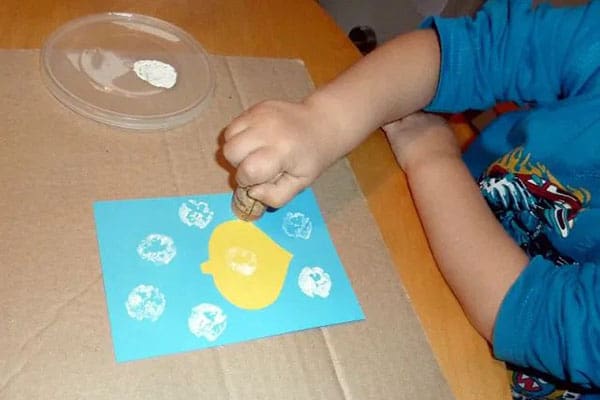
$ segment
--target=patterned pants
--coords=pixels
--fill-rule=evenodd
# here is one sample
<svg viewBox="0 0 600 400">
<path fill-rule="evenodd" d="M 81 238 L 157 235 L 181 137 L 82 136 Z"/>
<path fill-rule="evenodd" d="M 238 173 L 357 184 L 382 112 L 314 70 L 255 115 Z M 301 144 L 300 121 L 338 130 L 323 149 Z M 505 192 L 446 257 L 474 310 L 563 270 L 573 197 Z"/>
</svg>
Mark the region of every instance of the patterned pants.
<svg viewBox="0 0 600 400">
<path fill-rule="evenodd" d="M 583 393 L 579 390 L 574 389 L 572 390 L 566 389 L 559 383 L 554 382 L 548 378 L 538 378 L 539 374 L 526 372 L 517 369 L 513 370 L 509 365 L 509 374 L 511 387 L 511 391 L 513 400 L 600 400 L 600 393 Z"/>
</svg>

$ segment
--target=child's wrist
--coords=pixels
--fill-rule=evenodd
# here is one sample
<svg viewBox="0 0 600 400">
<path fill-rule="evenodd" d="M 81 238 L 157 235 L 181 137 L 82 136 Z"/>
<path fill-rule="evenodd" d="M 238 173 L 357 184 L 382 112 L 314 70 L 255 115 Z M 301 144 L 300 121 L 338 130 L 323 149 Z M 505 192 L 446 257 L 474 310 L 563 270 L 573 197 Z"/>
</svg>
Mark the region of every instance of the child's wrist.
<svg viewBox="0 0 600 400">
<path fill-rule="evenodd" d="M 319 146 L 316 150 L 322 153 L 326 153 L 326 158 L 331 158 L 330 163 L 341 157 L 351 150 L 353 146 L 351 142 L 352 134 L 348 126 L 351 119 L 340 109 L 338 103 L 327 95 L 316 92 L 314 94 L 306 98 L 303 102 L 308 108 L 314 123 L 318 128 L 316 133 L 318 137 L 315 138 Z"/>
<path fill-rule="evenodd" d="M 449 151 L 433 151 L 426 154 L 416 155 L 405 159 L 401 166 L 408 178 L 423 174 L 429 174 L 435 171 L 442 171 L 446 174 L 456 168 L 461 168 L 463 165 L 461 154 Z"/>
<path fill-rule="evenodd" d="M 317 91 L 306 98 L 303 103 L 313 111 L 311 111 L 315 118 L 323 128 L 323 134 L 327 136 L 324 145 L 332 151 L 335 155 L 336 159 L 346 155 L 363 141 L 362 140 L 373 130 L 377 128 L 374 124 L 372 128 L 366 126 L 364 117 L 355 112 L 341 100 L 324 91 Z"/>
</svg>

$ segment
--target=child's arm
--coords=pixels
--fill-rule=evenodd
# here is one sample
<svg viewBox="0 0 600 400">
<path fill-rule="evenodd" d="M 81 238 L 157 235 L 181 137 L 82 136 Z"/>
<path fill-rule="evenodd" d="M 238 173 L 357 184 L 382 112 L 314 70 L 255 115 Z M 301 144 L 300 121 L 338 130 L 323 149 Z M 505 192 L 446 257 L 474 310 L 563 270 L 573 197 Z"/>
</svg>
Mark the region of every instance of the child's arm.
<svg viewBox="0 0 600 400">
<path fill-rule="evenodd" d="M 238 168 L 236 178 L 241 186 L 254 186 L 249 195 L 267 204 L 277 207 L 287 202 L 299 191 L 310 184 L 327 167 L 355 147 L 371 132 L 385 123 L 397 119 L 422 108 L 430 102 L 435 92 L 439 73 L 439 47 L 436 33 L 431 30 L 421 30 L 398 37 L 371 53 L 334 80 L 300 103 L 266 102 L 253 107 L 234 120 L 226 129 L 224 134 L 226 142 L 223 149 L 225 157 Z"/>
<path fill-rule="evenodd" d="M 481 208 L 482 199 L 475 197 L 473 183 L 462 164 L 454 158 L 449 161 L 441 158 L 414 168 L 415 162 L 406 168 L 413 195 L 440 267 L 477 328 L 489 339 L 493 329 L 493 351 L 498 358 L 520 366 L 530 368 L 587 388 L 600 388 L 600 347 L 597 342 L 600 332 L 600 266 L 597 262 L 597 247 L 591 247 L 582 255 L 579 266 L 558 266 L 540 256 L 524 262 L 517 246 L 508 242 L 499 224 L 489 218 L 489 212 Z M 427 109 L 439 111 L 460 111 L 466 108 L 485 108 L 499 101 L 509 100 L 533 104 L 555 104 L 571 97 L 592 98 L 600 93 L 599 37 L 600 1 L 594 0 L 584 7 L 557 9 L 541 6 L 534 11 L 527 0 L 490 0 L 475 19 L 450 20 L 438 18 L 431 21 L 439 32 L 442 55 L 440 78 L 437 94 Z M 596 243 L 598 236 L 590 229 L 590 243 Z M 596 210 L 588 209 L 588 224 Z M 446 246 L 453 238 L 459 246 Z M 443 221 L 458 224 L 450 229 Z"/>
<path fill-rule="evenodd" d="M 433 253 L 440 269 L 474 327 L 493 344 L 495 354 L 498 358 L 519 366 L 533 369 L 586 388 L 600 388 L 600 295 L 600 264 L 592 262 L 558 267 L 540 256 L 529 259 L 517 244 L 509 237 L 490 210 L 480 193 L 477 185 L 463 162 L 453 133 L 439 118 L 431 115 L 416 114 L 384 127 L 397 159 L 407 176 L 411 191 Z M 587 256 L 596 260 L 596 253 Z"/>
<path fill-rule="evenodd" d="M 418 113 L 384 127 L 399 164 L 406 174 L 415 203 L 429 243 L 439 268 L 461 304 L 468 318 L 481 335 L 491 342 L 495 319 L 505 294 L 529 261 L 527 256 L 503 229 L 481 195 L 478 187 L 463 161 L 453 132 L 441 117 L 428 114 Z"/>
</svg>

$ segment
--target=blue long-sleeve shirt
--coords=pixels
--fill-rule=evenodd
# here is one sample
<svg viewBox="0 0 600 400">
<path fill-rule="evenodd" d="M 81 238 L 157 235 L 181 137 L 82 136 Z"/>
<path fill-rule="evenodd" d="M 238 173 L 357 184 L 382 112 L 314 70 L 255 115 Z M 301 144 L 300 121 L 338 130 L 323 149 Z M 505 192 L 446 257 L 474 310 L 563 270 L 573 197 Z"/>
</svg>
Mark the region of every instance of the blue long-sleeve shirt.
<svg viewBox="0 0 600 400">
<path fill-rule="evenodd" d="M 434 27 L 438 33 L 442 50 L 440 79 L 436 96 L 427 109 L 434 111 L 457 112 L 469 109 L 485 109 L 500 101 L 513 101 L 523 106 L 523 110 L 501 116 L 481 134 L 465 154 L 465 161 L 478 181 L 481 191 L 500 222 L 530 257 L 530 263 L 506 295 L 496 320 L 493 339 L 494 353 L 498 358 L 523 367 L 528 367 L 586 388 L 600 388 L 600 0 L 575 8 L 554 8 L 544 5 L 533 9 L 530 0 L 492 0 L 473 18 L 446 19 L 437 17 L 426 20 L 423 27 Z"/>
</svg>

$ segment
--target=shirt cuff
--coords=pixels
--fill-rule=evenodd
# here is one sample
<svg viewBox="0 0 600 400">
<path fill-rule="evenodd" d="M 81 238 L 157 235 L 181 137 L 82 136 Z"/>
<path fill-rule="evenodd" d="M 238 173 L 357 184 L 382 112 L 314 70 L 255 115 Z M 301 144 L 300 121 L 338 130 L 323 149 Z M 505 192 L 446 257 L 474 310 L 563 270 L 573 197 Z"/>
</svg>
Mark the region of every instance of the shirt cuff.
<svg viewBox="0 0 600 400">
<path fill-rule="evenodd" d="M 440 48 L 440 71 L 435 96 L 425 110 L 432 112 L 445 112 L 450 113 L 461 112 L 470 108 L 472 101 L 470 97 L 474 91 L 475 83 L 473 60 L 475 56 L 471 47 L 472 39 L 469 35 L 467 25 L 467 17 L 455 18 L 447 18 L 437 16 L 427 18 L 421 23 L 420 28 L 425 29 L 432 29 L 437 32 Z"/>
</svg>

